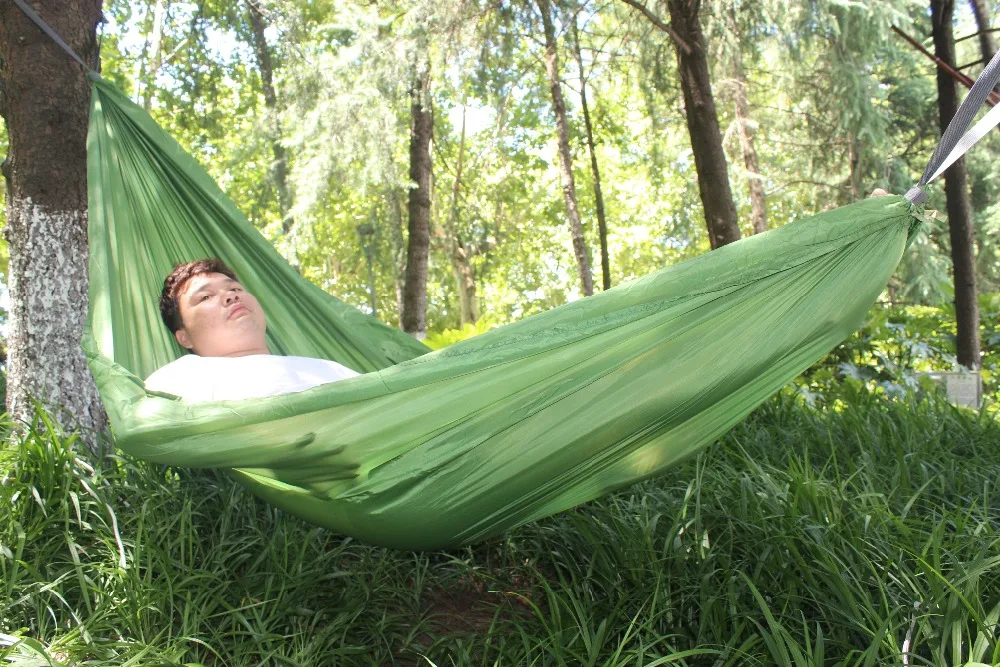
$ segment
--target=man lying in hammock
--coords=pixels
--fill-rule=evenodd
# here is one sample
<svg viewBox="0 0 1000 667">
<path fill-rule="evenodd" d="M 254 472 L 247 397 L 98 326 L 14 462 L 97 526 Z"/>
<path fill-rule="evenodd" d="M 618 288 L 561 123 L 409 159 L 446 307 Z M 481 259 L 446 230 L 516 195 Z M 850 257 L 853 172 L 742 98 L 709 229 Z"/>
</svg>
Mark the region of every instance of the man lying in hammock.
<svg viewBox="0 0 1000 667">
<path fill-rule="evenodd" d="M 218 259 L 204 259 L 177 266 L 165 280 L 160 300 L 163 321 L 181 346 L 192 352 L 154 372 L 145 382 L 146 389 L 170 393 L 191 401 L 236 400 L 303 391 L 319 385 L 353 377 L 359 373 L 333 361 L 304 357 L 272 355 L 265 342 L 266 317 L 255 297 L 245 291 L 232 270 Z M 887 195 L 886 191 L 877 188 L 870 196 Z"/>
<path fill-rule="evenodd" d="M 232 270 L 218 259 L 204 259 L 177 266 L 164 281 L 160 304 L 163 321 L 181 346 L 192 352 L 155 371 L 145 382 L 147 389 L 165 392 L 193 401 L 236 400 L 296 392 L 357 375 L 355 371 L 333 361 L 302 357 L 272 355 L 266 344 L 266 317 L 257 299 L 245 290 Z"/>
</svg>

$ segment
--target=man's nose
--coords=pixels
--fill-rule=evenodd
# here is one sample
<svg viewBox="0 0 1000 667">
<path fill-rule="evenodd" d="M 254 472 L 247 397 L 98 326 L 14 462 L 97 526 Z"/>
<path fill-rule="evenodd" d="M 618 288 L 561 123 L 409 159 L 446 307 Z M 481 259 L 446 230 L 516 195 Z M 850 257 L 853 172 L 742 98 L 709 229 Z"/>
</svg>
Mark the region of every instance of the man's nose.
<svg viewBox="0 0 1000 667">
<path fill-rule="evenodd" d="M 235 301 L 239 301 L 239 297 L 237 292 L 233 291 L 229 291 L 226 295 L 225 302 L 227 305 Z"/>
</svg>

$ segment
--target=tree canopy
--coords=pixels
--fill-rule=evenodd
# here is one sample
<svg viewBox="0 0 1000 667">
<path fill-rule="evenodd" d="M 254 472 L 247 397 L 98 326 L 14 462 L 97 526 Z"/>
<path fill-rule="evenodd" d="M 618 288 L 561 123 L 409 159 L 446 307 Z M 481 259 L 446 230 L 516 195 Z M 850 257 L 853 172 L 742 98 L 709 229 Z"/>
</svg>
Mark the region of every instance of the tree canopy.
<svg viewBox="0 0 1000 667">
<path fill-rule="evenodd" d="M 102 73 L 140 103 L 202 162 L 253 222 L 305 276 L 336 295 L 394 325 L 398 323 L 406 257 L 411 78 L 421 61 L 429 66 L 428 101 L 433 118 L 431 204 L 427 323 L 432 334 L 485 317 L 484 327 L 524 317 L 582 295 L 577 260 L 560 184 L 557 123 L 545 64 L 546 36 L 538 4 L 400 0 L 379 4 L 296 0 L 110 0 L 101 31 Z M 930 46 L 930 23 L 924 3 L 890 0 L 867 3 L 717 0 L 698 3 L 728 172 L 742 234 L 773 227 L 863 196 L 875 186 L 902 193 L 916 180 L 937 139 L 935 66 L 889 30 L 894 25 Z M 672 36 L 649 19 L 667 22 L 672 14 L 666 0 L 644 4 L 564 0 L 548 3 L 566 113 L 569 153 L 589 266 L 601 267 L 593 162 L 600 168 L 610 283 L 615 284 L 709 250 L 710 240 L 701 200 Z M 981 291 L 996 291 L 1000 280 L 998 181 L 992 168 L 1000 143 L 994 135 L 968 157 Z M 942 225 L 917 242 L 892 283 L 893 299 L 934 304 L 951 298 L 947 229 Z M 957 66 L 981 61 L 978 39 L 959 40 Z M 956 36 L 977 32 L 971 6 L 956 8 Z M 928 207 L 945 210 L 942 192 L 934 189 Z M 747 138 L 753 140 L 754 168 L 747 168 Z M 580 105 L 585 80 L 589 129 Z M 269 60 L 262 72 L 261 34 Z"/>
</svg>

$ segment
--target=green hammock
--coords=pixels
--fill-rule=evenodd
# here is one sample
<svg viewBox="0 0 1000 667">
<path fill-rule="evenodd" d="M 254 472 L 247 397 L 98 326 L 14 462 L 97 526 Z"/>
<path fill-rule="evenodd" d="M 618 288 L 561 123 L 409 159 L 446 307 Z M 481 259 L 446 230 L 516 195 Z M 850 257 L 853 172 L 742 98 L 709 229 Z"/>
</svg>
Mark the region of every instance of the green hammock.
<svg viewBox="0 0 1000 667">
<path fill-rule="evenodd" d="M 177 466 L 226 468 L 254 494 L 307 520 L 368 542 L 400 548 L 442 548 L 474 542 L 657 474 L 714 440 L 857 329 L 889 279 L 918 224 L 914 205 L 899 196 L 872 198 L 735 243 L 629 283 L 432 353 L 407 335 L 335 299 L 297 275 L 216 186 L 204 170 L 145 113 L 107 83 L 94 82 L 89 142 L 90 222 L 90 312 L 85 347 L 119 447 L 137 457 Z M 275 398 L 198 404 L 146 391 L 140 379 L 183 353 L 161 322 L 157 302 L 162 280 L 176 262 L 217 255 L 235 270 L 269 316 L 268 342 L 273 353 L 330 358 L 365 374 L 347 380 Z"/>
</svg>

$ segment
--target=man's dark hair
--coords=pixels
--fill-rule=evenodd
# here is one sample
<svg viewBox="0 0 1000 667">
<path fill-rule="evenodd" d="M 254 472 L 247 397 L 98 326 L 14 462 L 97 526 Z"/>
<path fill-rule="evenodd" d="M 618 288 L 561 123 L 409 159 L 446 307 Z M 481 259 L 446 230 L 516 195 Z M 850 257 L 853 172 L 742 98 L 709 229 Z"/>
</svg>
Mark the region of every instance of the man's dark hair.
<svg viewBox="0 0 1000 667">
<path fill-rule="evenodd" d="M 183 326 L 177 298 L 186 283 L 195 276 L 208 273 L 218 273 L 226 276 L 234 280 L 238 280 L 234 272 L 218 258 L 208 258 L 177 265 L 164 281 L 160 299 L 160 308 L 162 319 L 172 334 Z"/>
</svg>

